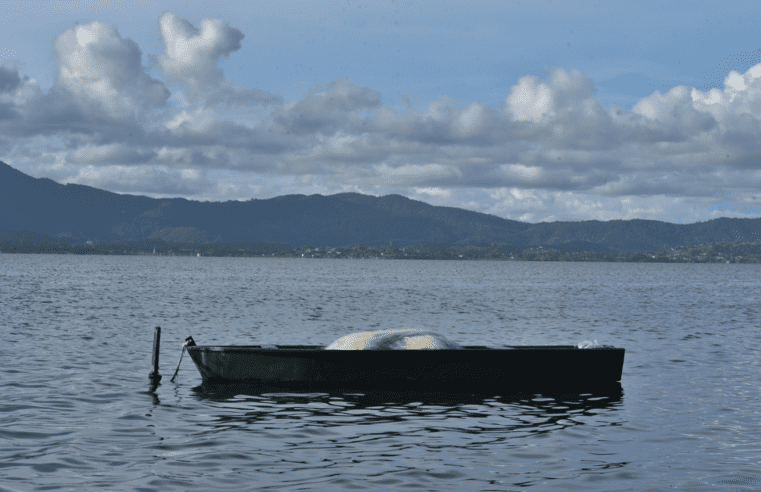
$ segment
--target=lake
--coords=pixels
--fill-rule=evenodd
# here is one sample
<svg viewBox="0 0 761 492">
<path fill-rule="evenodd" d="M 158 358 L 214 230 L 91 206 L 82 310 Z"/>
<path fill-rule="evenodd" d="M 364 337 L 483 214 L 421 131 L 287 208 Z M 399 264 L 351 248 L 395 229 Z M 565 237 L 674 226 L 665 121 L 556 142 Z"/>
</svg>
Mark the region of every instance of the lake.
<svg viewBox="0 0 761 492">
<path fill-rule="evenodd" d="M 0 254 L 0 325 L 4 339 L 0 353 L 0 491 L 57 490 L 421 490 L 759 490 L 761 482 L 761 265 L 500 262 L 44 255 Z M 587 340 L 627 348 L 620 393 L 510 393 L 495 387 L 493 394 L 402 392 L 257 393 L 243 388 L 207 388 L 187 355 L 175 383 L 170 383 L 185 337 L 192 335 L 198 344 L 327 344 L 350 332 L 394 328 L 427 328 L 463 345 L 517 345 L 572 344 Z M 154 326 L 162 326 L 161 365 L 162 383 L 152 392 L 148 380 Z"/>
</svg>

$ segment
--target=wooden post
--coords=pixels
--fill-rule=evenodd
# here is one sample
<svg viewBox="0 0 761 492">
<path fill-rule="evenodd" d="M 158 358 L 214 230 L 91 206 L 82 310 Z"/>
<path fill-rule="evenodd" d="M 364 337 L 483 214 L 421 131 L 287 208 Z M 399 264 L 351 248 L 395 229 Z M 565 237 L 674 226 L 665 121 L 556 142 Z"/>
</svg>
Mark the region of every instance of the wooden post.
<svg viewBox="0 0 761 492">
<path fill-rule="evenodd" d="M 160 344 L 161 328 L 156 326 L 154 334 L 153 346 L 152 359 L 153 371 L 149 375 L 149 377 L 154 384 L 159 382 L 162 376 L 159 373 L 159 356 Z"/>
</svg>

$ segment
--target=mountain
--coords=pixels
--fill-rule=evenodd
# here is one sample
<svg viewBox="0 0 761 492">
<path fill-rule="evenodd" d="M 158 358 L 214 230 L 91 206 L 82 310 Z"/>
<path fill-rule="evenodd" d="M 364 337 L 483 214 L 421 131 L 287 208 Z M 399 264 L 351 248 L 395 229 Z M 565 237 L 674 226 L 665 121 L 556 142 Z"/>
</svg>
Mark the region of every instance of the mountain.
<svg viewBox="0 0 761 492">
<path fill-rule="evenodd" d="M 21 231 L 55 237 L 68 237 L 110 241 L 156 239 L 177 242 L 253 242 L 282 243 L 294 246 L 316 245 L 320 246 L 438 244 L 443 243 L 462 244 L 499 243 L 522 247 L 541 246 L 570 251 L 627 252 L 660 251 L 671 247 L 696 245 L 713 242 L 761 240 L 761 219 L 717 219 L 700 223 L 681 225 L 649 220 L 560 222 L 529 224 L 456 208 L 434 206 L 398 195 L 376 197 L 353 193 L 330 195 L 289 195 L 263 200 L 216 202 L 201 202 L 182 199 L 154 199 L 142 196 L 122 195 L 86 186 L 73 184 L 62 185 L 46 178 L 37 179 L 24 174 L 0 161 L 0 236 Z"/>
</svg>

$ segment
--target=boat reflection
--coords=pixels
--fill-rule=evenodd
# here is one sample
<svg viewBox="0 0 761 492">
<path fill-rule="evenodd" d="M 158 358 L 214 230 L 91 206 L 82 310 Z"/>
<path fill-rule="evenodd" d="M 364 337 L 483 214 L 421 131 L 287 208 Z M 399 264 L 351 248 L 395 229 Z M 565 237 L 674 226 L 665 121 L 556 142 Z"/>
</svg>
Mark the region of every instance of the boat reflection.
<svg viewBox="0 0 761 492">
<path fill-rule="evenodd" d="M 216 417 L 214 427 L 221 428 L 265 423 L 285 419 L 322 427 L 332 427 L 348 425 L 363 425 L 404 421 L 406 425 L 415 422 L 426 427 L 432 424 L 470 428 L 475 432 L 543 432 L 592 423 L 615 426 L 618 411 L 622 405 L 623 391 L 620 383 L 581 392 L 559 390 L 538 392 L 516 392 L 500 394 L 480 392 L 409 391 L 335 389 L 318 392 L 299 392 L 287 387 L 255 386 L 245 384 L 201 385 L 193 388 L 192 393 L 198 400 L 208 402 L 210 413 Z"/>
<path fill-rule="evenodd" d="M 395 402 L 401 404 L 412 402 L 457 404 L 464 402 L 474 402 L 497 398 L 503 401 L 521 401 L 540 397 L 569 399 L 578 403 L 588 402 L 595 407 L 600 400 L 612 403 L 619 402 L 623 396 L 623 389 L 620 382 L 608 384 L 574 388 L 555 388 L 551 387 L 535 388 L 535 392 L 525 388 L 505 392 L 487 391 L 482 388 L 476 388 L 472 391 L 464 391 L 460 388 L 452 391 L 441 389 L 424 390 L 404 388 L 396 390 L 386 388 L 380 389 L 346 388 L 324 388 L 309 386 L 242 383 L 226 383 L 218 384 L 204 383 L 192 389 L 193 394 L 199 399 L 221 401 L 248 396 L 265 396 L 279 399 L 316 397 L 318 395 L 351 399 L 357 406 L 375 405 L 381 402 Z"/>
</svg>

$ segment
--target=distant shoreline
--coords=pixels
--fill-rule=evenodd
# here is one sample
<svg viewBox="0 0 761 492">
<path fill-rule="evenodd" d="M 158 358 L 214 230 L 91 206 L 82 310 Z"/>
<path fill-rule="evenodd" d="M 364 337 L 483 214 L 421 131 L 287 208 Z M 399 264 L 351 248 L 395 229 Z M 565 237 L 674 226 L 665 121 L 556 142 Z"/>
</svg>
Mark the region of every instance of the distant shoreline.
<svg viewBox="0 0 761 492">
<path fill-rule="evenodd" d="M 641 252 L 623 253 L 588 251 L 571 251 L 542 246 L 522 249 L 507 245 L 444 245 L 438 244 L 399 246 L 370 246 L 358 245 L 343 247 L 303 247 L 291 248 L 286 245 L 261 245 L 257 247 L 243 247 L 239 244 L 179 244 L 157 241 L 151 244 L 133 242 L 125 243 L 86 241 L 67 244 L 40 244 L 23 241 L 6 241 L 0 242 L 0 254 L 52 254 L 75 255 L 150 256 L 279 258 L 369 260 L 434 260 L 467 261 L 481 260 L 504 261 L 607 262 L 668 263 L 733 263 L 756 264 L 761 263 L 761 241 L 753 242 L 712 243 L 703 245 L 668 249 L 657 252 Z"/>
</svg>

